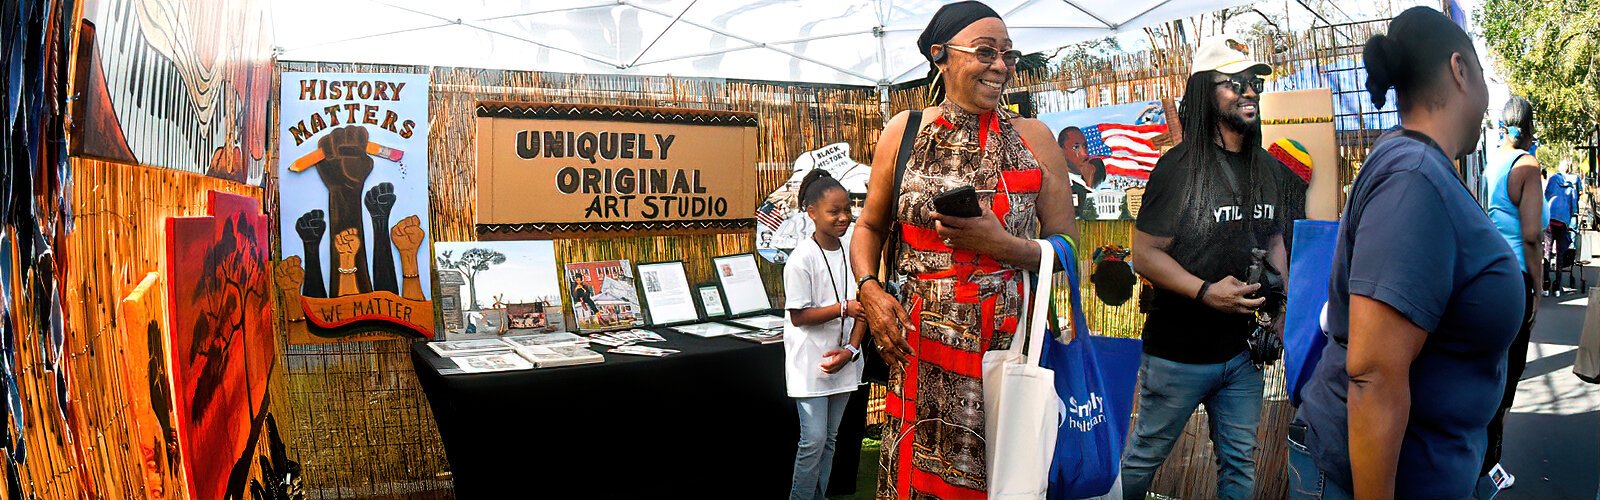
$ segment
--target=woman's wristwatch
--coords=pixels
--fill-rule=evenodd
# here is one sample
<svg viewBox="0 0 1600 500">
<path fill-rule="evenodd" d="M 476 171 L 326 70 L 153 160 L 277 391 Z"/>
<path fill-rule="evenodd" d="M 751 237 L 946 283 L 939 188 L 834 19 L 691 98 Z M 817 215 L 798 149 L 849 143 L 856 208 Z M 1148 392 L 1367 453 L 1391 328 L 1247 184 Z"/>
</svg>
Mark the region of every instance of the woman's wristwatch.
<svg viewBox="0 0 1600 500">
<path fill-rule="evenodd" d="M 859 360 L 861 356 L 861 351 L 857 348 L 849 343 L 845 343 L 842 347 L 848 351 L 852 353 L 851 361 L 853 362 Z"/>
</svg>

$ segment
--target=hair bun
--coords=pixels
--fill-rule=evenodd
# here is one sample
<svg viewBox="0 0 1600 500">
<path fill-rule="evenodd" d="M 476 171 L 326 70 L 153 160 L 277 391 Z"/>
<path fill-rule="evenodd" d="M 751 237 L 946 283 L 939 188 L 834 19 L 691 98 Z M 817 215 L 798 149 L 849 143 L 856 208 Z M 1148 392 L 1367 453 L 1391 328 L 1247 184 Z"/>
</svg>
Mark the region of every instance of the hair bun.
<svg viewBox="0 0 1600 500">
<path fill-rule="evenodd" d="M 1384 34 L 1378 34 L 1371 37 L 1365 44 L 1363 50 L 1363 58 L 1367 73 L 1366 88 L 1375 107 L 1381 109 L 1387 105 L 1387 93 L 1389 89 L 1397 87 L 1396 77 L 1405 71 L 1396 67 L 1399 61 L 1395 60 L 1401 51 L 1396 47 L 1398 41 Z"/>
</svg>

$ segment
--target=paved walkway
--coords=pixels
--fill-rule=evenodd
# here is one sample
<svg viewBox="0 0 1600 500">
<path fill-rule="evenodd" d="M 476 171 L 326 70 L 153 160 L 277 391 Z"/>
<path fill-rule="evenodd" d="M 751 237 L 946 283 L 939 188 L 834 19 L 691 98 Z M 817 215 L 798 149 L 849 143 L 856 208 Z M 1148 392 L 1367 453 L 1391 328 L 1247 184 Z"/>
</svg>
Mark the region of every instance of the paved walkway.
<svg viewBox="0 0 1600 500">
<path fill-rule="evenodd" d="M 1502 463 L 1516 478 L 1515 485 L 1497 495 L 1496 500 L 1541 499 L 1595 500 L 1600 482 L 1600 386 L 1584 383 L 1571 372 L 1585 316 L 1587 293 L 1569 292 L 1558 297 L 1544 297 L 1531 337 L 1527 368 L 1520 383 L 1512 414 L 1507 417 Z M 1599 285 L 1596 267 L 1587 269 L 1590 286 Z"/>
</svg>

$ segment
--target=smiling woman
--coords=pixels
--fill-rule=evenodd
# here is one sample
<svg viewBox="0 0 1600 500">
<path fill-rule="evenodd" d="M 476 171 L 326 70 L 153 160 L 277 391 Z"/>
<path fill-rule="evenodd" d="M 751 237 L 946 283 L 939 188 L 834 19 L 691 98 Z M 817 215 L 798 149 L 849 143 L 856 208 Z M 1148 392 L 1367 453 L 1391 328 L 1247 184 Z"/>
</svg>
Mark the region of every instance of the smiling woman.
<svg viewBox="0 0 1600 500">
<path fill-rule="evenodd" d="M 939 105 L 922 110 L 914 122 L 906 111 L 891 119 L 879 139 L 864 207 L 854 233 L 851 258 L 860 287 L 858 295 L 880 354 L 891 365 L 878 498 L 983 497 L 988 488 L 981 369 L 984 352 L 1008 349 L 1017 330 L 1024 274 L 1039 262 L 1039 248 L 1030 240 L 1054 233 L 1076 234 L 1066 163 L 1052 133 L 1040 121 L 1023 118 L 999 107 L 1001 96 L 1014 77 L 1018 53 L 999 14 L 978 2 L 960 2 L 941 7 L 918 39 L 918 48 L 934 69 L 931 79 Z M 979 217 L 960 217 L 934 212 L 931 200 L 948 191 L 969 187 L 978 190 Z M 881 280 L 877 275 L 885 244 L 894 256 Z M 902 149 L 902 136 L 915 138 Z M 887 291 L 898 288 L 898 298 Z"/>
</svg>

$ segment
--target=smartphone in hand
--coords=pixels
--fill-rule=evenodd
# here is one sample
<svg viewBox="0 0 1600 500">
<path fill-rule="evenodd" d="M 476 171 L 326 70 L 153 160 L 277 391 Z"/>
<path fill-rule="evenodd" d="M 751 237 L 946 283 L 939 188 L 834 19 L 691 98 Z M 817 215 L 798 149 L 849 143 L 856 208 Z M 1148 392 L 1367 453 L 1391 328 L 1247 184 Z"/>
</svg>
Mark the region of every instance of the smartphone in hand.
<svg viewBox="0 0 1600 500">
<path fill-rule="evenodd" d="M 978 203 L 977 191 L 969 185 L 948 190 L 935 197 L 932 201 L 935 210 L 940 214 L 965 218 L 978 217 L 982 215 L 982 210 Z"/>
</svg>

